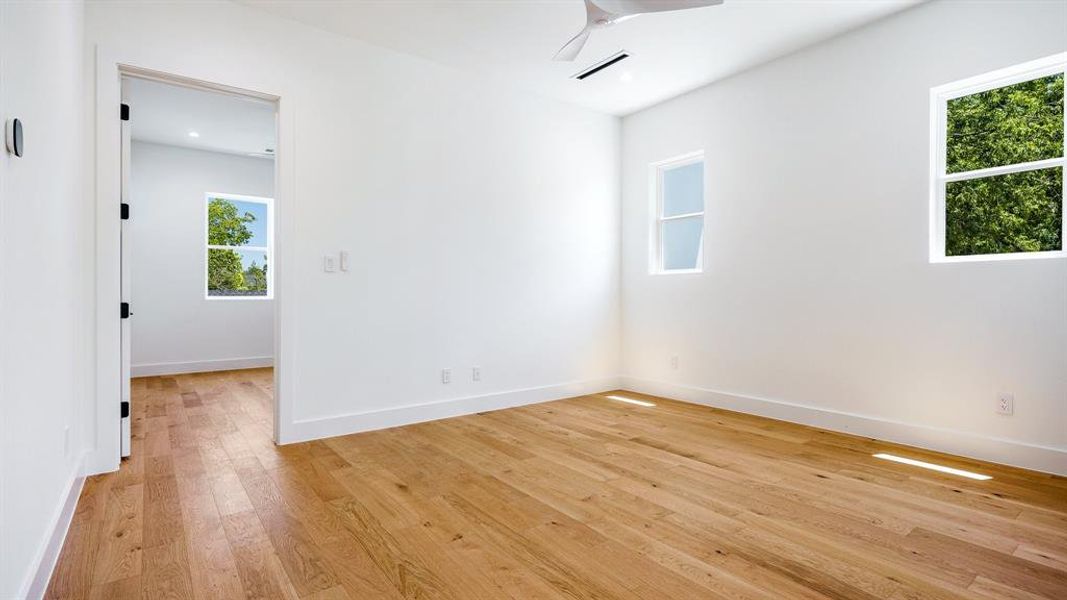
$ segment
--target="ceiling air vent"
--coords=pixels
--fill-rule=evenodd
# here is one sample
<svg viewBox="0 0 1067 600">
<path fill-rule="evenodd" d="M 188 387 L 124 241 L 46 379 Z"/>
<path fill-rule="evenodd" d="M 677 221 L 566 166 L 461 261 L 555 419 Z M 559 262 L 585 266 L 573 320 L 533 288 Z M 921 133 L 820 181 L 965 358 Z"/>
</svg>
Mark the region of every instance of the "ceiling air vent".
<svg viewBox="0 0 1067 600">
<path fill-rule="evenodd" d="M 626 51 L 620 51 L 572 76 L 572 79 L 583 80 L 613 65 L 622 61 L 630 56 Z"/>
</svg>

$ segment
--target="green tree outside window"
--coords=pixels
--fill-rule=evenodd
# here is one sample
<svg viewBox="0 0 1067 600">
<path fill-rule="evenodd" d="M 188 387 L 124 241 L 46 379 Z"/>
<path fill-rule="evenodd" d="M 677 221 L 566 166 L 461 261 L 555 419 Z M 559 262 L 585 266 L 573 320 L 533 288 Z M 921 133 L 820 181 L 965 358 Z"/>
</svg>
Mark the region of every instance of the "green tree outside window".
<svg viewBox="0 0 1067 600">
<path fill-rule="evenodd" d="M 947 182 L 945 189 L 945 255 L 956 256 L 1063 250 L 1063 166 L 1050 166 L 1045 168 Z M 949 100 L 946 117 L 946 174 L 953 174 L 1064 157 L 1064 75 L 1060 73 Z"/>
<path fill-rule="evenodd" d="M 236 202 L 225 198 L 210 198 L 208 202 L 207 237 L 209 246 L 207 265 L 207 287 L 209 296 L 265 296 L 268 292 L 268 256 L 263 249 L 249 244 L 255 235 L 254 229 L 259 219 L 252 211 L 241 211 Z M 259 227 L 264 231 L 265 222 Z"/>
</svg>

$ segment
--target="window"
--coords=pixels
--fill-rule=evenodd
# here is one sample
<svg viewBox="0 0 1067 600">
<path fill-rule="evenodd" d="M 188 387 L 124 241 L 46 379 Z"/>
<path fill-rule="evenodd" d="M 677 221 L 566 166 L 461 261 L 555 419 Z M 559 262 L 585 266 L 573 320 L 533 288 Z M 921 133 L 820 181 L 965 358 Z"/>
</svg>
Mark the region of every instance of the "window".
<svg viewBox="0 0 1067 600">
<path fill-rule="evenodd" d="M 651 267 L 652 273 L 692 273 L 701 272 L 703 267 L 704 195 L 704 171 L 703 152 L 696 152 L 651 165 L 652 193 L 655 217 L 651 237 L 653 241 Z"/>
<path fill-rule="evenodd" d="M 273 294 L 272 280 L 273 272 L 269 267 L 272 263 L 272 199 L 228 194 L 208 193 L 206 197 L 206 247 L 205 290 L 207 299 L 271 298 Z"/>
<path fill-rule="evenodd" d="M 931 89 L 932 151 L 930 261 L 937 262 L 1063 257 L 1064 253 L 1064 77 L 1067 53 Z"/>
</svg>

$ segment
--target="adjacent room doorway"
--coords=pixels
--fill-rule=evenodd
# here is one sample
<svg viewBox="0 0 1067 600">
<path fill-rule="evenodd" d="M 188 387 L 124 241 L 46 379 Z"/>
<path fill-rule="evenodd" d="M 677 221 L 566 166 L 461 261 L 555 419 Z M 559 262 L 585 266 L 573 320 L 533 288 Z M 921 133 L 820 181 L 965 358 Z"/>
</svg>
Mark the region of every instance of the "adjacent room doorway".
<svg viewBox="0 0 1067 600">
<path fill-rule="evenodd" d="M 241 410 L 240 419 L 274 431 L 275 278 L 274 233 L 276 229 L 274 203 L 276 179 L 277 102 L 224 88 L 161 76 L 123 72 L 121 80 L 121 208 L 120 215 L 121 361 L 120 454 L 125 458 L 136 452 L 139 426 L 134 419 L 167 416 L 166 412 L 227 418 L 214 403 L 225 402 L 228 410 Z M 235 393 L 223 392 L 233 382 Z"/>
</svg>

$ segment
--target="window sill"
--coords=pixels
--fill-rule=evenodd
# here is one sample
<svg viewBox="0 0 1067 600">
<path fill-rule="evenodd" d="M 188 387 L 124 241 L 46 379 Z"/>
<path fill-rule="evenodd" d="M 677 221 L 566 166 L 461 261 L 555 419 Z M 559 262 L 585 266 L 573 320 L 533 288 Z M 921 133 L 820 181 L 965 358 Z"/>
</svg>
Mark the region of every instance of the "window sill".
<svg viewBox="0 0 1067 600">
<path fill-rule="evenodd" d="M 677 270 L 672 270 L 654 271 L 650 272 L 650 275 L 678 275 L 695 274 L 699 274 L 703 273 L 703 269 L 675 269 Z"/>
<path fill-rule="evenodd" d="M 1067 258 L 1067 251 L 1055 251 L 1031 252 L 979 255 L 949 256 L 931 256 L 929 262 L 932 264 L 955 263 L 986 262 L 1016 261 L 1025 260 L 1059 259 Z"/>
</svg>

